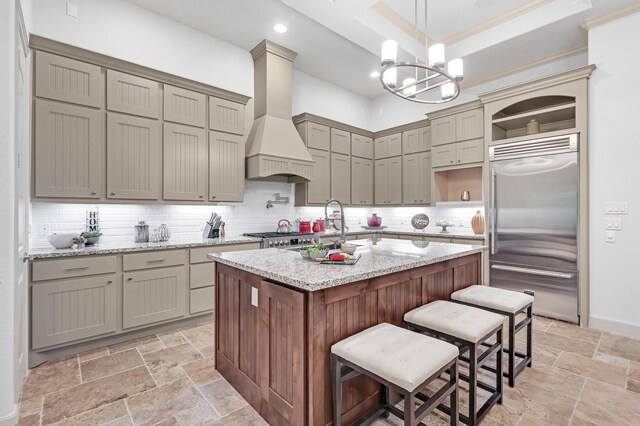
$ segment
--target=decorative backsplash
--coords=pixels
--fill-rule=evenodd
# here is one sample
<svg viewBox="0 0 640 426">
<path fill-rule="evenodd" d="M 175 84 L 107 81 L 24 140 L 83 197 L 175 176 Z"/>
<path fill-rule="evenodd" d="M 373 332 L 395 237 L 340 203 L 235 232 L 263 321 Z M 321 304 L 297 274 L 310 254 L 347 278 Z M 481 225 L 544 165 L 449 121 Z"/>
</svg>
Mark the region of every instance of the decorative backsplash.
<svg viewBox="0 0 640 426">
<path fill-rule="evenodd" d="M 221 215 L 226 223 L 226 232 L 230 235 L 275 230 L 277 221 L 282 218 L 287 218 L 295 225 L 294 220 L 298 218 L 313 219 L 324 217 L 324 209 L 320 207 L 294 207 L 294 195 L 293 184 L 269 182 L 256 182 L 246 181 L 245 202 L 211 206 L 171 205 L 124 205 L 102 204 L 97 206 L 99 210 L 100 229 L 103 234 L 103 241 L 114 242 L 128 242 L 134 239 L 134 225 L 141 220 L 145 220 L 152 229 L 164 223 L 170 228 L 172 237 L 178 239 L 200 235 L 212 211 Z M 410 227 L 411 217 L 418 213 L 426 213 L 430 218 L 432 224 L 439 220 L 446 219 L 454 221 L 456 225 L 470 228 L 471 217 L 483 206 L 471 205 L 469 206 L 405 207 L 360 207 L 346 208 L 345 214 L 348 226 L 354 229 L 366 224 L 366 219 L 372 213 L 376 213 L 383 218 L 382 225 Z M 47 234 L 51 232 L 72 231 L 84 232 L 87 209 L 94 209 L 97 204 L 73 204 L 32 202 L 31 207 L 31 247 L 48 247 Z M 273 208 L 266 209 L 267 200 L 273 200 L 275 193 L 290 197 L 288 205 L 275 204 Z"/>
</svg>

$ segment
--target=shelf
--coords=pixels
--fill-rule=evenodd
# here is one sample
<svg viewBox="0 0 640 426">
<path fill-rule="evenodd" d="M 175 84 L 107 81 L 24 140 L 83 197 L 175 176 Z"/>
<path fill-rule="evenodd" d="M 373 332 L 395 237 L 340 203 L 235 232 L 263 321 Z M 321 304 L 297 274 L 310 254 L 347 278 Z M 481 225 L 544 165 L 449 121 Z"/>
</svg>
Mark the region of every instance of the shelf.
<svg viewBox="0 0 640 426">
<path fill-rule="evenodd" d="M 482 202 L 483 193 L 482 178 L 482 166 L 439 171 L 434 169 L 435 201 L 438 206 L 444 202 L 454 202 L 458 204 L 473 205 L 470 203 Z M 461 193 L 465 190 L 470 192 L 471 200 L 468 202 L 460 202 Z"/>
<path fill-rule="evenodd" d="M 493 120 L 493 125 L 497 126 L 503 130 L 508 131 L 525 128 L 531 119 L 536 119 L 541 125 L 556 122 L 562 122 L 575 119 L 575 102 L 571 102 L 571 103 L 544 108 L 531 111 Z"/>
<path fill-rule="evenodd" d="M 560 130 L 553 131 L 543 132 L 536 134 L 525 135 L 506 138 L 506 139 L 494 139 L 491 145 L 497 145 L 507 143 L 521 142 L 529 140 L 533 140 L 541 138 L 560 136 L 574 133 L 578 133 L 578 129 L 574 126 L 572 127 L 564 128 Z"/>
</svg>

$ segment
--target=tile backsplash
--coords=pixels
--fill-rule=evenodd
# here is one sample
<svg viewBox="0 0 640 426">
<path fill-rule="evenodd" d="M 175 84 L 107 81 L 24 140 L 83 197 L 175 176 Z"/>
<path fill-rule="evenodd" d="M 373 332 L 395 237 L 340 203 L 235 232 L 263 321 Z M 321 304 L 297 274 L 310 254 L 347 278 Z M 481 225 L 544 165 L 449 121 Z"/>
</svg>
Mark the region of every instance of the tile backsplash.
<svg viewBox="0 0 640 426">
<path fill-rule="evenodd" d="M 226 223 L 226 231 L 230 236 L 249 232 L 261 232 L 275 230 L 277 221 L 282 218 L 287 218 L 295 225 L 295 219 L 300 218 L 311 219 L 324 217 L 324 209 L 320 207 L 294 207 L 294 195 L 293 184 L 269 182 L 255 182 L 247 181 L 245 191 L 245 201 L 241 203 L 228 203 L 224 205 L 195 206 L 187 205 L 125 205 L 103 204 L 97 205 L 100 213 L 100 228 L 105 242 L 128 242 L 133 240 L 133 225 L 144 219 L 152 229 L 163 223 L 169 227 L 172 233 L 172 238 L 191 237 L 201 234 L 205 223 L 212 211 L 218 213 Z M 383 218 L 383 225 L 394 226 L 410 226 L 411 217 L 418 213 L 425 213 L 429 216 L 432 224 L 441 219 L 453 220 L 457 226 L 470 227 L 471 218 L 482 205 L 468 206 L 406 207 L 347 207 L 345 213 L 348 227 L 357 228 L 366 224 L 366 219 L 373 211 Z M 87 208 L 95 208 L 96 204 L 73 204 L 32 202 L 31 207 L 31 247 L 48 247 L 47 234 L 51 232 L 72 231 L 82 232 L 85 228 L 85 217 Z M 275 204 L 273 208 L 266 209 L 267 200 L 273 200 L 275 193 L 290 197 L 288 205 Z"/>
</svg>

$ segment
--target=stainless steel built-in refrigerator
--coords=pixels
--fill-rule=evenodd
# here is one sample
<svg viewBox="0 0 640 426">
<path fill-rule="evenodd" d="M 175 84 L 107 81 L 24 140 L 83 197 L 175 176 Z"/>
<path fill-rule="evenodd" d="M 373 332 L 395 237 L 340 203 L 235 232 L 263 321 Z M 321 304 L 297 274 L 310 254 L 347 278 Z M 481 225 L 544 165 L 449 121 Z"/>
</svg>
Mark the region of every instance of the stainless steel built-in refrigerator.
<svg viewBox="0 0 640 426">
<path fill-rule="evenodd" d="M 490 285 L 519 291 L 528 290 L 535 292 L 534 313 L 575 323 L 579 323 L 578 282 L 579 176 L 578 157 L 578 134 L 493 146 L 489 148 L 490 173 L 489 216 L 490 262 Z"/>
</svg>

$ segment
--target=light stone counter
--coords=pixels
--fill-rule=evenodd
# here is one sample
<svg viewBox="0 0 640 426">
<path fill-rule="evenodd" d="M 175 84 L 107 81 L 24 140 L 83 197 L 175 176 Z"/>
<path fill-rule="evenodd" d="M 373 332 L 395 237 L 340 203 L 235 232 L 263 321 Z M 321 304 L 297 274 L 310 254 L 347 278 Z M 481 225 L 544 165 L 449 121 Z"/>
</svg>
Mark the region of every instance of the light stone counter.
<svg viewBox="0 0 640 426">
<path fill-rule="evenodd" d="M 269 279 L 307 291 L 315 291 L 398 272 L 482 252 L 487 248 L 480 245 L 471 245 L 429 242 L 388 239 L 383 239 L 375 245 L 369 240 L 355 240 L 349 242 L 361 246 L 355 251 L 362 256 L 355 265 L 324 265 L 302 258 L 298 251 L 274 248 L 236 252 L 208 254 L 209 259 Z"/>
<path fill-rule="evenodd" d="M 53 258 L 77 256 L 96 255 L 113 254 L 146 251 L 156 250 L 177 249 L 247 243 L 258 242 L 263 241 L 259 238 L 242 236 L 227 236 L 223 238 L 205 239 L 200 237 L 171 239 L 167 242 L 149 243 L 120 242 L 116 243 L 103 243 L 78 249 L 56 249 L 52 247 L 46 248 L 32 248 L 25 256 L 25 260 L 31 261 L 37 259 Z"/>
<path fill-rule="evenodd" d="M 409 235 L 419 237 L 459 238 L 468 239 L 484 240 L 485 236 L 474 234 L 470 228 L 458 227 L 448 227 L 446 233 L 441 232 L 441 228 L 436 226 L 429 226 L 423 230 L 416 230 L 410 226 L 391 226 L 380 229 L 366 229 L 359 226 L 350 226 L 349 230 L 345 234 L 350 235 L 378 233 L 384 236 L 385 234 L 404 235 Z M 322 237 L 329 236 L 339 236 L 341 231 L 329 231 L 324 233 L 318 234 Z"/>
</svg>

